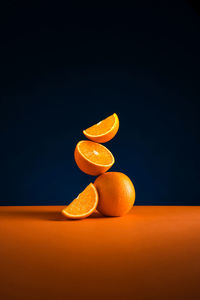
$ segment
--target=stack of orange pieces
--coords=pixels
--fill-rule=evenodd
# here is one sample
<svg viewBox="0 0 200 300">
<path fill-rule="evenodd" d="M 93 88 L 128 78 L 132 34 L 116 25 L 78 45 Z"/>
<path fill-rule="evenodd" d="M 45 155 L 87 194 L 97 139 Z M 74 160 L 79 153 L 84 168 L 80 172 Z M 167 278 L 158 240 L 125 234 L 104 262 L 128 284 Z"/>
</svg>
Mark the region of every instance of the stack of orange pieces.
<svg viewBox="0 0 200 300">
<path fill-rule="evenodd" d="M 135 200 L 135 189 L 130 179 L 125 174 L 118 172 L 106 172 L 111 168 L 115 161 L 113 154 L 104 146 L 100 144 L 110 141 L 116 134 L 119 128 L 119 119 L 116 113 L 83 131 L 83 134 L 91 141 L 85 140 L 79 141 L 75 147 L 74 156 L 76 163 L 80 170 L 89 175 L 100 176 L 95 180 L 94 184 L 90 183 L 81 194 L 70 203 L 67 207 L 62 210 L 62 214 L 69 219 L 81 219 L 87 217 L 93 213 L 96 208 L 101 213 L 106 216 L 121 216 L 127 213 L 133 205 Z"/>
</svg>

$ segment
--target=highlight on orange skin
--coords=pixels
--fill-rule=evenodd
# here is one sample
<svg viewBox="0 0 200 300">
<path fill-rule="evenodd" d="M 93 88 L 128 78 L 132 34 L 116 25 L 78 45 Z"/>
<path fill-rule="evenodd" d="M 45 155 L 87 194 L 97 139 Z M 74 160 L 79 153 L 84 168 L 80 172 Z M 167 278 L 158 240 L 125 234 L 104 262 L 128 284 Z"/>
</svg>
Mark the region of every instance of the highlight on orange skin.
<svg viewBox="0 0 200 300">
<path fill-rule="evenodd" d="M 94 125 L 90 127 L 83 131 L 83 133 L 86 137 L 92 141 L 100 143 L 104 143 L 109 141 L 115 136 L 118 131 L 119 127 L 119 119 L 116 113 L 114 113 L 114 114 L 101 121 Z"/>
<path fill-rule="evenodd" d="M 98 195 L 97 191 L 95 187 L 91 182 L 84 190 L 83 192 L 78 195 L 78 197 L 73 200 L 67 207 L 62 210 L 62 214 L 66 217 L 70 219 L 82 219 L 87 217 L 93 213 L 97 206 L 98 202 Z"/>
<path fill-rule="evenodd" d="M 78 142 L 75 149 L 74 156 L 77 166 L 85 173 L 90 175 L 97 176 L 105 172 L 111 168 L 115 161 L 114 157 L 110 151 L 104 146 L 100 144 L 91 141 L 83 140 L 79 142 Z"/>
<path fill-rule="evenodd" d="M 120 172 L 108 172 L 101 175 L 95 180 L 94 184 L 97 190 L 99 196 L 99 200 L 97 210 L 101 213 L 106 216 L 122 216 L 129 212 L 133 206 L 135 199 L 135 189 L 133 184 L 128 176 Z"/>
</svg>

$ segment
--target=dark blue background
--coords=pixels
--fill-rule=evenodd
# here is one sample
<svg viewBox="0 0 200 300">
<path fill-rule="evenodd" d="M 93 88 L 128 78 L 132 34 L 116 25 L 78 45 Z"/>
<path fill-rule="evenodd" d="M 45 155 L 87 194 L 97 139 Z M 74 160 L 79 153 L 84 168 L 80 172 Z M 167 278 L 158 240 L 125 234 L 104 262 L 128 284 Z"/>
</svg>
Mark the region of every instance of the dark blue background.
<svg viewBox="0 0 200 300">
<path fill-rule="evenodd" d="M 76 143 L 83 138 L 82 130 L 115 112 L 119 115 L 120 129 L 116 137 L 105 145 L 115 154 L 116 162 L 111 171 L 124 171 L 133 181 L 136 188 L 136 204 L 200 205 L 199 178 L 199 122 L 200 22 L 197 11 L 186 1 L 173 0 L 156 2 L 144 1 L 132 3 L 132 6 L 86 6 L 70 7 L 52 6 L 21 5 L 17 2 L 1 9 L 1 55 L 0 59 L 1 71 L 0 130 L 1 145 L 0 188 L 0 204 L 5 205 L 68 204 L 87 184 L 95 179 L 82 173 L 75 164 L 73 154 Z"/>
</svg>

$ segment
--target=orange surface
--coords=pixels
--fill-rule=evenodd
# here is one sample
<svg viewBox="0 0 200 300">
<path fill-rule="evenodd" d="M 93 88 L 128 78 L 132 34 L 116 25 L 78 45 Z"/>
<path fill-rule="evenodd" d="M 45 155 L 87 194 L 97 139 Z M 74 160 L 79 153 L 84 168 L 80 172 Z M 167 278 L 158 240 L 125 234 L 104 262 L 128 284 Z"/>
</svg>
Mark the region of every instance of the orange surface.
<svg viewBox="0 0 200 300">
<path fill-rule="evenodd" d="M 63 206 L 49 207 L 0 207 L 0 255 L 1 263 L 0 271 L 1 275 L 0 282 L 0 299 L 7 300 L 39 299 L 44 300 L 49 299 L 110 299 L 160 299 L 164 300 L 175 299 L 200 299 L 200 207 L 147 207 L 137 206 L 132 209 L 131 213 L 121 218 L 103 218 L 96 214 L 86 219 L 78 221 L 65 220 L 60 213 Z"/>
</svg>

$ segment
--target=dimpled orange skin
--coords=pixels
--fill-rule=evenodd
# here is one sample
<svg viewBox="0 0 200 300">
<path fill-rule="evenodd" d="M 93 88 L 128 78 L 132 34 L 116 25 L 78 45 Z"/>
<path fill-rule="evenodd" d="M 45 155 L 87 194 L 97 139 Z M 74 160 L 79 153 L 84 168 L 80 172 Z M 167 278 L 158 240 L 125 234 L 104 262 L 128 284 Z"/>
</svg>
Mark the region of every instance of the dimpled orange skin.
<svg viewBox="0 0 200 300">
<path fill-rule="evenodd" d="M 98 192 L 99 196 L 99 200 L 98 204 L 97 209 L 100 213 L 106 216 L 122 216 L 129 212 L 133 205 L 135 201 L 135 190 L 134 186 L 132 182 L 128 176 L 122 173 L 118 172 L 108 172 L 101 175 L 95 180 L 94 184 Z"/>
</svg>

